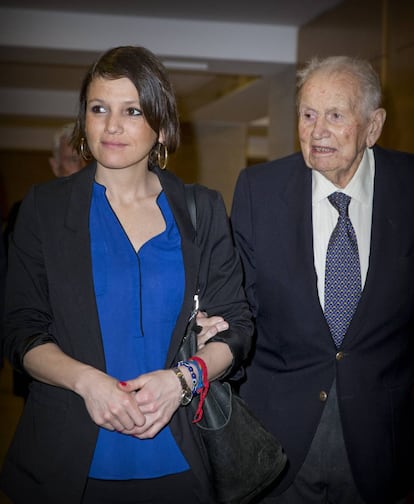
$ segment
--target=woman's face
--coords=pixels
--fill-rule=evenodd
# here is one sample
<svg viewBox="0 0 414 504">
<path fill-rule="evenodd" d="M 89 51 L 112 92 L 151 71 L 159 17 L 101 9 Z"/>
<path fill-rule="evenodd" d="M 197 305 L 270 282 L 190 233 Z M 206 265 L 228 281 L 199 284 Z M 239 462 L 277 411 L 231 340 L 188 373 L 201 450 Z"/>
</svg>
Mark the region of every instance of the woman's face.
<svg viewBox="0 0 414 504">
<path fill-rule="evenodd" d="M 99 165 L 111 169 L 120 169 L 132 167 L 142 167 L 146 169 L 148 165 L 148 157 L 151 150 L 158 139 L 156 134 L 151 128 L 143 115 L 137 90 L 132 82 L 128 78 L 108 79 L 97 77 L 90 82 L 87 95 L 85 131 L 89 149 Z"/>
</svg>

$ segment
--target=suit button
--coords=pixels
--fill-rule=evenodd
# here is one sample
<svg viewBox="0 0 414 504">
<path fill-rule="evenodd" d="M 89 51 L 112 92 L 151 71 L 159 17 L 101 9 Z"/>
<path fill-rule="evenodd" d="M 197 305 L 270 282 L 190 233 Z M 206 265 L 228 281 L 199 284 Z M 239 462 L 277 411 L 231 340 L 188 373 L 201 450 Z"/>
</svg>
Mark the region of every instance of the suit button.
<svg viewBox="0 0 414 504">
<path fill-rule="evenodd" d="M 319 398 L 321 402 L 325 402 L 327 399 L 328 395 L 325 391 L 321 390 L 319 394 Z"/>
<path fill-rule="evenodd" d="M 338 361 L 342 360 L 345 356 L 344 352 L 341 351 L 337 353 L 336 356 L 336 360 Z"/>
</svg>

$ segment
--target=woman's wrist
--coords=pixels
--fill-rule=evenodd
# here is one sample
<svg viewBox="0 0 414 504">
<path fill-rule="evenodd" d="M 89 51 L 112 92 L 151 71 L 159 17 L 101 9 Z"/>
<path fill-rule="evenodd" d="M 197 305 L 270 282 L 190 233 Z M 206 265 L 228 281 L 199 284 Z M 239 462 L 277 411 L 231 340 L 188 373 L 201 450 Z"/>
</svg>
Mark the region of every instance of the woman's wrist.
<svg viewBox="0 0 414 504">
<path fill-rule="evenodd" d="M 187 382 L 183 370 L 183 366 L 180 367 L 176 366 L 171 369 L 178 379 L 181 388 L 180 403 L 181 406 L 185 406 L 189 404 L 193 397 L 192 389 Z"/>
<path fill-rule="evenodd" d="M 202 371 L 200 366 L 195 360 L 189 359 L 190 360 L 182 361 L 178 362 L 177 365 L 182 371 L 185 377 L 188 384 L 192 391 L 193 396 L 197 394 L 199 389 L 203 387 Z"/>
<path fill-rule="evenodd" d="M 95 376 L 97 373 L 102 374 L 106 374 L 101 371 L 93 367 L 85 364 L 82 368 L 75 372 L 74 376 L 76 377 L 71 388 L 74 392 L 83 397 L 87 394 L 90 384 L 95 381 Z"/>
</svg>

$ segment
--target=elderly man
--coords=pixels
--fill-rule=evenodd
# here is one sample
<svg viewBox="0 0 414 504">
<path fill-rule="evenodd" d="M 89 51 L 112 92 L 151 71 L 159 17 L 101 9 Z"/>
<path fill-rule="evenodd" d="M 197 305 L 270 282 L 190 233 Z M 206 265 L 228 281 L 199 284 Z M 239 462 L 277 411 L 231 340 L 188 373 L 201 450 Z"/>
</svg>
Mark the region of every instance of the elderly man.
<svg viewBox="0 0 414 504">
<path fill-rule="evenodd" d="M 313 60 L 299 73 L 297 101 L 301 152 L 279 160 L 247 168 L 241 173 L 236 186 L 231 217 L 236 243 L 244 263 L 246 292 L 256 320 L 257 340 L 241 393 L 266 426 L 280 439 L 289 459 L 288 470 L 274 490 L 263 497 L 262 503 L 302 504 L 321 503 L 348 504 L 394 504 L 407 495 L 414 480 L 414 249 L 414 155 L 386 150 L 375 145 L 381 133 L 386 114 L 381 107 L 381 91 L 378 76 L 367 62 L 347 57 L 331 57 L 321 61 Z M 222 329 L 217 326 L 203 334 L 201 344 L 208 335 Z M 211 319 L 209 323 L 224 324 L 223 320 Z"/>
<path fill-rule="evenodd" d="M 77 172 L 85 166 L 86 162 L 75 150 L 70 143 L 71 136 L 74 128 L 74 123 L 68 123 L 56 132 L 53 138 L 53 156 L 49 158 L 49 163 L 55 176 L 60 177 L 67 176 Z"/>
</svg>

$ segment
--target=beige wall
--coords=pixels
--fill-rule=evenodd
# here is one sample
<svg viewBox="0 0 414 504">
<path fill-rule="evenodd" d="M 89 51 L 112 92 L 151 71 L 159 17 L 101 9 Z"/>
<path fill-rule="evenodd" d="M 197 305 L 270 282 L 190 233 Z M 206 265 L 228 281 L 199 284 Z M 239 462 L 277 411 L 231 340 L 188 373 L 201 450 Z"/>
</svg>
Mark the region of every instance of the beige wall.
<svg viewBox="0 0 414 504">
<path fill-rule="evenodd" d="M 269 106 L 268 110 L 269 118 L 268 135 L 269 147 L 268 151 L 269 159 L 276 159 L 291 154 L 295 149 L 295 133 L 297 120 L 295 110 L 295 96 L 296 70 L 293 66 L 292 68 L 279 75 L 273 77 L 270 88 L 269 97 Z"/>
<path fill-rule="evenodd" d="M 384 78 L 387 89 L 388 126 L 385 139 L 389 146 L 414 152 L 414 3 L 407 0 L 393 3 L 389 0 L 388 13 L 387 17 L 389 57 L 384 63 Z"/>
<path fill-rule="evenodd" d="M 392 1 L 388 0 L 347 0 L 336 8 L 303 27 L 300 31 L 298 49 L 298 64 L 300 65 L 313 56 L 322 57 L 343 54 L 368 58 L 380 74 L 384 91 L 384 105 L 387 110 L 387 118 L 383 133 L 379 142 L 384 147 L 414 152 L 414 24 L 414 2 L 407 0 Z"/>
<path fill-rule="evenodd" d="M 223 196 L 228 212 L 230 210 L 233 192 L 237 177 L 240 171 L 246 164 L 247 127 L 245 125 L 236 123 L 220 123 L 209 121 L 201 121 L 194 125 L 194 129 L 198 156 L 198 182 L 211 188 L 219 190 Z"/>
</svg>

